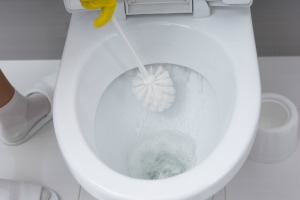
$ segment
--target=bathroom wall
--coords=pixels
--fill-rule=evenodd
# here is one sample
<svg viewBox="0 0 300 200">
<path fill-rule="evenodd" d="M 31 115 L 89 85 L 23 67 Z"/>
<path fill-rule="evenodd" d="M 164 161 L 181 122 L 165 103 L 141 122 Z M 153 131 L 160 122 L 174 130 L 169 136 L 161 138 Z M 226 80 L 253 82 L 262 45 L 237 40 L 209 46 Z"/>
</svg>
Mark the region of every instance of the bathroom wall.
<svg viewBox="0 0 300 200">
<path fill-rule="evenodd" d="M 45 59 L 60 59 L 62 52 L 67 32 L 70 16 L 65 10 L 62 0 L 0 0 L 0 60 Z M 300 0 L 255 0 L 252 9 L 253 21 L 258 53 L 259 56 L 293 56 L 300 55 Z"/>
<path fill-rule="evenodd" d="M 70 18 L 70 14 L 65 11 L 63 0 L 0 0 L 0 60 L 16 60 L 47 59 L 60 59 L 61 57 Z"/>
<path fill-rule="evenodd" d="M 300 95 L 299 88 L 300 82 L 299 78 L 300 72 L 300 56 L 296 57 L 263 57 L 259 58 L 260 74 L 262 90 L 262 93 L 278 93 L 288 98 L 295 104 L 298 109 L 300 115 Z"/>
<path fill-rule="evenodd" d="M 257 50 L 259 56 L 300 56 L 300 0 L 253 0 L 254 2 L 252 8 L 252 16 L 255 35 Z"/>
</svg>

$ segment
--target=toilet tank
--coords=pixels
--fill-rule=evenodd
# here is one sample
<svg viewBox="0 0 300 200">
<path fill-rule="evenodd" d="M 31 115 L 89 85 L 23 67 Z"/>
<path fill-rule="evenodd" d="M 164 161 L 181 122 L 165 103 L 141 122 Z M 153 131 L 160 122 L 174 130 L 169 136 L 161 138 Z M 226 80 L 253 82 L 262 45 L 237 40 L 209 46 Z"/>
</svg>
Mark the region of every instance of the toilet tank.
<svg viewBox="0 0 300 200">
<path fill-rule="evenodd" d="M 119 16 L 127 15 L 148 14 L 157 14 L 180 13 L 193 13 L 195 17 L 200 15 L 195 15 L 195 12 L 200 12 L 209 11 L 210 7 L 219 6 L 223 6 L 228 7 L 226 6 L 237 7 L 251 7 L 253 0 L 117 0 L 117 8 L 115 12 Z M 63 0 L 67 11 L 71 13 L 85 10 L 81 5 L 80 0 Z"/>
</svg>

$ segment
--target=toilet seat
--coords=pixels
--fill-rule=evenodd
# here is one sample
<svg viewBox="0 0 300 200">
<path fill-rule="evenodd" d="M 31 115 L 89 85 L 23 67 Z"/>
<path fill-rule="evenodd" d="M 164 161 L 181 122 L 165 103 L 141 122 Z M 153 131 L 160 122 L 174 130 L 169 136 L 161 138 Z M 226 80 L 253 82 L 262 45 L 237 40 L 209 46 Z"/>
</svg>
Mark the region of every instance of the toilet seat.
<svg viewBox="0 0 300 200">
<path fill-rule="evenodd" d="M 119 61 L 112 58 L 111 53 L 120 48 L 115 40 L 116 35 L 110 26 L 106 26 L 101 29 L 93 29 L 91 24 L 98 12 L 73 13 L 59 74 L 54 102 L 54 121 L 58 142 L 64 157 L 73 175 L 84 188 L 98 199 L 150 200 L 194 200 L 207 199 L 227 184 L 240 168 L 246 159 L 254 140 L 256 125 L 258 120 L 260 103 L 260 85 L 250 11 L 248 8 L 241 8 L 229 9 L 217 8 L 211 17 L 198 19 L 186 15 L 148 16 L 131 17 L 120 23 L 133 45 L 141 55 L 142 59 L 145 63 L 160 62 L 180 64 L 191 68 L 208 77 L 211 82 L 216 85 L 219 95 L 224 98 L 223 105 L 224 110 L 228 105 L 228 110 L 224 112 L 224 120 L 227 124 L 223 126 L 224 135 L 215 148 L 209 153 L 204 161 L 189 171 L 174 177 L 153 181 L 134 179 L 123 175 L 111 169 L 100 160 L 95 151 L 92 133 L 94 109 L 102 93 L 112 79 L 130 68 L 119 68 L 117 64 L 120 61 L 133 67 L 131 58 L 118 53 L 114 57 L 120 57 Z M 150 49 L 163 43 L 158 37 L 144 39 L 145 32 L 156 35 L 162 34 L 167 42 L 167 32 L 171 30 L 178 39 L 180 45 L 187 43 L 191 50 L 184 55 L 193 59 L 182 59 L 176 53 L 185 51 L 176 51 L 178 43 L 170 41 L 154 51 Z M 196 64 L 202 55 L 208 67 L 200 67 Z M 172 51 L 167 56 L 160 56 L 160 52 Z M 148 51 L 143 47 L 148 43 Z M 234 19 L 228 23 L 227 19 Z M 248 120 L 241 120 L 246 116 Z M 109 67 L 102 64 L 108 63 Z M 104 74 L 100 79 L 99 74 Z"/>
</svg>

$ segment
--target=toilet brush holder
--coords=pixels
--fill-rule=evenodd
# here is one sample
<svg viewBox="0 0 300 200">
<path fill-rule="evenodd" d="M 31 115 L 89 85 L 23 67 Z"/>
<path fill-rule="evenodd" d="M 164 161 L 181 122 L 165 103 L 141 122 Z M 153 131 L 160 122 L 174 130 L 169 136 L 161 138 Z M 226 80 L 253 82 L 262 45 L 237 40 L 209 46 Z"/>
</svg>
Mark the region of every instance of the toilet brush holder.
<svg viewBox="0 0 300 200">
<path fill-rule="evenodd" d="M 274 163 L 282 161 L 290 156 L 296 148 L 298 140 L 298 128 L 299 118 L 296 106 L 290 100 L 283 96 L 278 94 L 270 93 L 266 93 L 262 95 L 262 100 L 260 118 L 258 126 L 257 135 L 249 157 L 251 159 L 259 162 L 268 163 Z"/>
</svg>

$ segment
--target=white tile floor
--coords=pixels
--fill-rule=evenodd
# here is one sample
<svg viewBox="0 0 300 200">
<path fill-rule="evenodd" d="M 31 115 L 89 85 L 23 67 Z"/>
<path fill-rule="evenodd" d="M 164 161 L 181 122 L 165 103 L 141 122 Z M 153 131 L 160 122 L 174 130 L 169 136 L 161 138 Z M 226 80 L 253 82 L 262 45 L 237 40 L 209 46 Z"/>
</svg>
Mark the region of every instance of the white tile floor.
<svg viewBox="0 0 300 200">
<path fill-rule="evenodd" d="M 239 173 L 235 177 L 226 187 L 226 199 L 229 200 L 299 200 L 300 198 L 300 145 L 298 145 L 296 151 L 286 160 L 276 164 L 266 164 L 258 163 L 254 161 L 248 159 L 243 167 Z M 297 112 L 300 112 L 299 108 Z"/>
<path fill-rule="evenodd" d="M 276 164 L 262 164 L 248 159 L 241 170 L 236 176 L 226 187 L 226 200 L 300 200 L 300 147 L 299 142 L 297 148 L 293 154 L 288 159 Z M 288 57 L 286 58 L 260 58 L 259 60 L 262 86 L 262 92 L 266 93 L 267 92 L 279 93 L 287 97 L 294 102 L 298 109 L 298 113 L 300 113 L 300 92 L 299 88 L 300 82 L 300 57 Z"/>
<path fill-rule="evenodd" d="M 62 200 L 77 200 L 79 196 L 80 186 L 70 173 L 62 157 L 56 139 L 53 128 L 53 123 L 51 122 L 45 126 L 29 141 L 19 146 L 6 146 L 0 142 L 0 178 L 21 180 L 37 182 L 51 188 L 57 192 Z M 43 76 L 59 65 L 59 61 L 0 61 L 0 65 L 2 70 L 15 87 L 22 93 L 26 92 L 39 78 Z"/>
<path fill-rule="evenodd" d="M 40 130 L 38 134 L 25 144 L 18 146 L 6 146 L 0 142 L 0 178 L 23 180 L 39 182 L 56 190 L 62 200 L 96 200 L 84 191 L 72 176 L 63 159 L 58 146 L 54 132 L 52 121 Z M 261 164 L 254 161 L 248 160 L 244 166 L 234 179 L 226 186 L 226 188 L 214 196 L 213 200 L 300 200 L 300 144 L 294 154 L 289 159 L 277 164 Z M 298 107 L 299 112 L 300 100 L 300 92 L 297 85 L 300 85 L 300 57 L 294 58 L 260 58 L 262 83 L 263 92 L 277 92 L 286 96 L 292 100 Z M 0 61 L 1 68 L 16 88 L 23 93 L 31 87 L 38 79 L 46 74 L 59 65 L 59 61 Z"/>
</svg>

